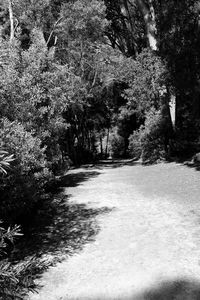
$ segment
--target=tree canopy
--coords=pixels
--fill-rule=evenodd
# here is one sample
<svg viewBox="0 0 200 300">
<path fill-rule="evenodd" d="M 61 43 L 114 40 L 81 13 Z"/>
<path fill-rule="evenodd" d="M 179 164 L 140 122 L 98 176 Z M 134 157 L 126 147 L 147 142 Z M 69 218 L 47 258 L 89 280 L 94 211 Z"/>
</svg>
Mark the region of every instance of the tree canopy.
<svg viewBox="0 0 200 300">
<path fill-rule="evenodd" d="M 76 164 L 106 156 L 109 152 L 115 155 L 112 145 L 119 141 L 119 155 L 132 155 L 129 151 L 129 140 L 132 133 L 145 127 L 146 132 L 151 132 L 151 119 L 159 115 L 164 125 L 158 125 L 158 133 L 155 137 L 155 146 L 162 149 L 162 156 L 181 155 L 188 149 L 198 149 L 200 109 L 199 100 L 199 2 L 194 0 L 175 1 L 139 0 L 93 0 L 89 2 L 85 0 L 68 1 L 64 0 L 31 1 L 27 0 L 8 0 L 0 2 L 0 25 L 1 29 L 0 60 L 0 88 L 1 148 L 16 157 L 15 167 L 20 176 L 12 175 L 13 185 L 18 186 L 15 180 L 28 175 L 32 178 L 26 183 L 34 189 L 37 184 L 43 189 L 51 177 L 58 173 L 67 165 L 69 159 Z M 32 195 L 33 204 L 39 196 L 39 192 Z M 138 134 L 132 136 L 138 136 L 142 147 L 142 132 L 140 138 Z M 3 191 L 8 183 L 3 183 L 2 187 Z M 9 179 L 3 177 L 3 182 Z M 5 199 L 9 196 L 5 192 Z M 147 144 L 151 134 L 147 138 Z"/>
</svg>

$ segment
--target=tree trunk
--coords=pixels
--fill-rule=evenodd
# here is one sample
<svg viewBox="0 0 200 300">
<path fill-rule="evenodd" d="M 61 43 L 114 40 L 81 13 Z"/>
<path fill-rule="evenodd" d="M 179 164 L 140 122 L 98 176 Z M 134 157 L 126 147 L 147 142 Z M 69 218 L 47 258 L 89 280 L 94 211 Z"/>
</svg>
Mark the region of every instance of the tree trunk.
<svg viewBox="0 0 200 300">
<path fill-rule="evenodd" d="M 175 122 L 176 118 L 176 96 L 172 94 L 170 97 L 170 101 L 169 105 L 170 111 L 171 120 L 173 128 L 174 130 L 175 128 L 175 124 L 176 126 Z"/>
<path fill-rule="evenodd" d="M 10 41 L 11 43 L 14 38 L 14 18 L 13 13 L 12 0 L 8 0 L 9 15 L 10 23 Z"/>
<path fill-rule="evenodd" d="M 123 0 L 123 5 L 121 9 L 122 14 L 125 18 L 122 20 L 124 29 L 127 35 L 127 54 L 132 55 L 130 56 L 135 56 L 138 54 L 136 41 L 135 40 L 135 29 L 129 7 L 127 0 Z"/>
<path fill-rule="evenodd" d="M 101 132 L 99 137 L 100 141 L 100 147 L 101 159 L 103 155 L 103 148 L 102 139 Z"/>
<path fill-rule="evenodd" d="M 107 137 L 106 146 L 105 152 L 106 158 L 108 153 L 108 148 L 109 138 L 110 130 L 108 127 Z"/>
<path fill-rule="evenodd" d="M 149 0 L 149 6 L 148 8 L 144 1 L 145 0 L 137 0 L 137 3 L 143 15 L 144 20 L 146 27 L 146 32 L 149 45 L 149 46 L 152 50 L 156 51 L 158 50 L 156 34 L 157 32 L 156 20 L 155 15 L 155 11 L 153 5 L 152 0 Z M 173 93 L 170 97 L 169 105 L 169 109 L 172 122 L 172 127 L 175 128 L 176 117 L 175 116 L 176 98 L 174 94 Z"/>
<path fill-rule="evenodd" d="M 137 3 L 140 10 L 143 16 L 146 27 L 146 33 L 149 45 L 152 50 L 156 51 L 158 50 L 157 45 L 156 32 L 157 34 L 156 24 L 154 6 L 153 8 L 152 0 L 149 0 L 149 6 L 148 8 L 144 1 L 145 0 L 137 0 Z"/>
</svg>

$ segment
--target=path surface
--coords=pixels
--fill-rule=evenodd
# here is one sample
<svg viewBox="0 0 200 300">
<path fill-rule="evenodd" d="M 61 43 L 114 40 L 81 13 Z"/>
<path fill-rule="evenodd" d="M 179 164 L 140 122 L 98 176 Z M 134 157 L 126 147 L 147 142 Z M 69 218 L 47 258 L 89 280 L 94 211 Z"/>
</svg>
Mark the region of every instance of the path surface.
<svg viewBox="0 0 200 300">
<path fill-rule="evenodd" d="M 30 300 L 104 300 L 115 299 L 124 300 L 128 299 L 135 300 L 183 300 L 200 299 L 200 197 L 199 188 L 200 172 L 190 168 L 174 163 L 145 166 L 138 165 L 92 169 L 81 169 L 70 171 L 78 175 L 87 172 L 96 174 L 76 186 L 67 188 L 66 193 L 71 194 L 70 203 L 84 204 L 92 208 L 109 207 L 111 212 L 96 216 L 100 229 L 94 241 L 86 244 L 82 251 L 68 258 L 50 269 L 45 273 L 40 281 L 43 287 L 38 294 L 30 295 Z"/>
</svg>

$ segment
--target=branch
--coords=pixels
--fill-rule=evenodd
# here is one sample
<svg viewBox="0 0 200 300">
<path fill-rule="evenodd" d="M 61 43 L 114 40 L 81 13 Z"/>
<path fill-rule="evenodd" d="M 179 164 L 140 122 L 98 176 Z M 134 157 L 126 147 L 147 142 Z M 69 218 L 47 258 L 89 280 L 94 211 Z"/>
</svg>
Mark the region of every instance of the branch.
<svg viewBox="0 0 200 300">
<path fill-rule="evenodd" d="M 13 11 L 12 4 L 12 0 L 8 0 L 9 17 L 10 19 L 10 41 L 11 43 L 14 38 L 14 22 Z"/>
<path fill-rule="evenodd" d="M 96 67 L 95 73 L 92 84 L 92 89 L 95 85 L 97 76 L 97 69 Z"/>
<path fill-rule="evenodd" d="M 63 18 L 64 17 L 61 17 L 54 23 L 53 28 L 50 34 L 46 43 L 48 47 L 48 45 L 49 43 L 53 34 L 55 29 L 58 24 Z"/>
<path fill-rule="evenodd" d="M 15 18 L 17 22 L 14 28 L 14 34 L 19 24 L 19 22 L 17 18 L 15 16 Z"/>
</svg>

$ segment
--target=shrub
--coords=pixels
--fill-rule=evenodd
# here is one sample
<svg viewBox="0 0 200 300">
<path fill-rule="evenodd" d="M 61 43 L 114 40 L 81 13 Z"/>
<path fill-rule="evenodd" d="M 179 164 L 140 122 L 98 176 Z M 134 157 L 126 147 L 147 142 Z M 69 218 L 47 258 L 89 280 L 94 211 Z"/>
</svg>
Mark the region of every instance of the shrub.
<svg viewBox="0 0 200 300">
<path fill-rule="evenodd" d="M 7 174 L 7 169 L 11 168 L 10 167 L 10 163 L 14 160 L 13 158 L 13 154 L 11 155 L 8 154 L 8 152 L 0 149 L 0 173 L 5 174 Z"/>
<path fill-rule="evenodd" d="M 163 119 L 160 111 L 157 111 L 153 109 L 149 111 L 146 117 L 145 124 L 141 126 L 139 130 L 135 131 L 129 138 L 129 151 L 132 157 L 136 157 L 138 158 L 141 156 L 143 162 L 155 162 L 161 159 L 165 159 L 166 156 L 164 130 L 163 125 Z"/>
<path fill-rule="evenodd" d="M 5 150 L 13 154 L 15 159 L 13 163 L 13 167 L 8 176 L 1 176 L 0 181 L 0 189 L 1 199 L 0 203 L 1 207 L 1 212 L 0 217 L 9 221 L 15 222 L 16 218 L 17 217 L 31 209 L 36 202 L 40 199 L 40 197 L 44 192 L 45 185 L 52 175 L 48 168 L 45 153 L 45 149 L 41 145 L 41 141 L 36 137 L 35 137 L 33 132 L 28 132 L 24 129 L 23 125 L 17 122 L 11 122 L 5 119 L 3 119 L 0 124 L 0 148 Z"/>
<path fill-rule="evenodd" d="M 165 144 L 163 128 L 163 119 L 160 111 L 157 111 L 153 109 L 148 112 L 145 122 L 145 125 L 143 130 L 141 130 L 141 134 L 142 154 L 142 159 L 143 161 L 156 162 L 157 160 L 164 159 L 166 155 L 165 148 Z"/>
<path fill-rule="evenodd" d="M 123 137 L 118 134 L 116 130 L 111 134 L 110 139 L 110 152 L 112 153 L 112 157 L 115 158 L 120 158 L 124 156 L 125 152 L 125 142 Z"/>
<path fill-rule="evenodd" d="M 4 300 L 8 300 L 23 299 L 29 291 L 35 291 L 37 287 L 34 280 L 40 272 L 46 269 L 49 265 L 48 261 L 43 261 L 33 257 L 22 263 L 14 264 L 8 261 L 8 258 L 13 249 L 15 240 L 16 237 L 22 235 L 20 231 L 20 227 L 15 225 L 12 229 L 10 226 L 7 230 L 0 226 L 0 299 Z M 0 175 L 7 174 L 7 169 L 10 169 L 10 163 L 13 162 L 13 156 L 8 154 L 8 152 L 0 149 Z"/>
<path fill-rule="evenodd" d="M 130 135 L 129 140 L 129 145 L 128 147 L 129 155 L 133 158 L 139 159 L 140 158 L 142 153 L 141 136 L 141 131 L 143 127 L 141 127 L 141 129 L 134 131 L 132 135 Z"/>
<path fill-rule="evenodd" d="M 40 272 L 44 270 L 48 267 L 49 263 L 40 260 L 34 257 L 30 258 L 26 261 L 21 263 L 16 264 L 12 264 L 12 263 L 8 261 L 6 253 L 7 249 L 7 245 L 10 243 L 13 244 L 16 237 L 21 235 L 20 230 L 18 226 L 14 226 L 13 228 L 9 228 L 6 230 L 0 226 L 0 299 L 5 300 L 10 300 L 23 299 L 29 291 L 36 291 L 37 287 L 34 280 Z"/>
</svg>

